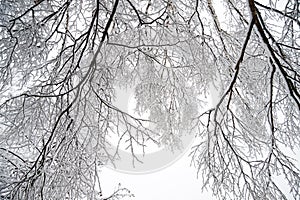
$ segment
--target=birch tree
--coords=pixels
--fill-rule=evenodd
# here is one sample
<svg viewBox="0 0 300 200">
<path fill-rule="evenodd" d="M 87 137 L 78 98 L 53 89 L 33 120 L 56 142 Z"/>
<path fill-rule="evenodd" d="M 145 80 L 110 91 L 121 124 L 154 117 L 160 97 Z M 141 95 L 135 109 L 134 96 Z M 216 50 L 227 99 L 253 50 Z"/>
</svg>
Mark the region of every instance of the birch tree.
<svg viewBox="0 0 300 200">
<path fill-rule="evenodd" d="M 221 1 L 167 0 L 115 0 L 95 1 L 65 0 L 61 1 L 49 0 L 22 1 L 0 0 L 0 139 L 0 199 L 118 199 L 131 195 L 128 190 L 120 187 L 109 197 L 103 197 L 98 173 L 101 166 L 118 159 L 118 147 L 122 140 L 132 154 L 133 163 L 143 161 L 135 152 L 139 150 L 145 151 L 148 142 L 158 143 L 173 148 L 180 148 L 180 137 L 185 133 L 195 134 L 200 142 L 191 149 L 191 158 L 203 180 L 203 187 L 210 187 L 219 199 L 287 199 L 289 194 L 295 199 L 299 199 L 299 168 L 288 152 L 299 148 L 299 111 L 300 105 L 299 84 L 299 53 L 299 4 L 298 0 L 286 1 L 225 0 Z M 117 107 L 114 103 L 116 87 L 125 89 L 129 87 L 135 87 L 136 113 L 150 113 L 147 119 L 137 118 Z M 203 113 L 199 110 L 208 106 L 200 98 L 214 92 L 209 88 L 215 88 L 214 106 Z M 286 181 L 290 191 L 284 191 L 278 183 L 278 176 Z M 113 134 L 119 138 L 119 144 L 110 144 L 109 139 Z"/>
</svg>

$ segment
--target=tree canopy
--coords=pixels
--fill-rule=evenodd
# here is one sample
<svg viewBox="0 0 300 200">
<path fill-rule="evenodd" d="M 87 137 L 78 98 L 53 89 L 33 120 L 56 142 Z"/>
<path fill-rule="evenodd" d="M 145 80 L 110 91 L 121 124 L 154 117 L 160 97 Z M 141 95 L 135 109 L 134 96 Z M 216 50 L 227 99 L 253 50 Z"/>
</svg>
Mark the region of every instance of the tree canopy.
<svg viewBox="0 0 300 200">
<path fill-rule="evenodd" d="M 85 0 L 26 0 L 20 1 L 0 0 L 0 199 L 119 199 L 128 194 L 128 190 L 120 187 L 111 197 L 102 197 L 98 168 L 118 158 L 118 151 L 112 152 L 108 138 L 116 134 L 120 141 L 125 140 L 131 152 L 133 163 L 142 161 L 136 154 L 137 148 L 144 149 L 147 142 L 161 143 L 171 148 L 180 148 L 180 137 L 186 133 L 195 134 L 200 142 L 191 149 L 191 159 L 203 178 L 204 187 L 209 186 L 220 199 L 287 199 L 287 192 L 281 188 L 276 177 L 285 178 L 291 196 L 295 199 L 300 199 L 300 185 L 299 168 L 289 152 L 299 147 L 300 87 L 300 39 L 299 2 L 295 0 L 284 1 L 224 0 L 220 1 L 204 0 Z M 135 87 L 136 111 L 140 113 L 149 112 L 148 119 L 137 118 L 115 106 L 116 88 Z M 199 111 L 207 106 L 200 96 L 212 95 L 211 88 L 215 88 L 214 107 L 204 112 Z"/>
</svg>

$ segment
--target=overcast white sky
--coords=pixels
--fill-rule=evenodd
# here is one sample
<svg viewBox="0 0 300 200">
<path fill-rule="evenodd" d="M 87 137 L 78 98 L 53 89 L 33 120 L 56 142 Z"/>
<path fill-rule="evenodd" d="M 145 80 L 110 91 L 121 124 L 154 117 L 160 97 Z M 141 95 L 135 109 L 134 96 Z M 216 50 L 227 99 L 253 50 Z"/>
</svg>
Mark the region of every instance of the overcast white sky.
<svg viewBox="0 0 300 200">
<path fill-rule="evenodd" d="M 184 156 L 175 163 L 169 167 L 160 171 L 154 173 L 148 174 L 137 175 L 120 173 L 108 168 L 103 168 L 101 171 L 102 188 L 104 196 L 111 194 L 118 184 L 121 183 L 123 187 L 126 187 L 131 190 L 131 192 L 135 194 L 135 198 L 131 198 L 134 200 L 181 200 L 185 199 L 190 200 L 199 200 L 203 199 L 207 200 L 211 200 L 213 199 L 212 195 L 210 191 L 201 191 L 201 176 L 197 180 L 195 168 L 189 166 L 190 160 L 187 152 Z"/>
<path fill-rule="evenodd" d="M 100 177 L 103 196 L 106 197 L 112 194 L 120 182 L 123 188 L 124 187 L 128 188 L 135 196 L 132 200 L 181 200 L 185 199 L 190 200 L 199 200 L 203 199 L 208 200 L 213 200 L 213 198 L 210 190 L 202 190 L 202 180 L 201 173 L 199 179 L 197 179 L 197 169 L 190 165 L 191 158 L 187 156 L 190 152 L 190 146 L 186 150 L 185 154 L 170 166 L 165 168 L 162 170 L 147 174 L 128 174 L 115 171 L 111 168 L 105 167 L 101 169 Z M 117 88 L 117 95 L 115 105 L 119 108 L 132 114 L 130 109 L 133 109 L 135 106 L 130 105 L 133 91 L 132 89 L 124 90 Z M 212 106 L 211 104 L 216 103 L 213 98 L 209 97 L 209 102 L 207 106 L 203 111 Z M 159 149 L 155 149 L 154 151 L 159 151 Z M 216 93 L 211 95 L 217 95 Z"/>
<path fill-rule="evenodd" d="M 214 199 L 209 191 L 202 191 L 202 185 L 201 181 L 202 177 L 197 178 L 197 170 L 190 165 L 191 158 L 187 156 L 190 152 L 190 146 L 188 149 L 183 156 L 170 166 L 162 170 L 148 174 L 128 174 L 115 171 L 111 168 L 105 167 L 101 169 L 100 177 L 102 181 L 101 184 L 103 196 L 106 197 L 113 193 L 120 182 L 123 187 L 128 188 L 136 196 L 131 200 L 180 200 L 184 199 L 193 200 L 199 200 L 203 199 L 208 200 Z M 125 111 L 131 112 L 129 108 L 133 109 L 135 107 L 130 104 L 133 91 L 132 89 L 125 90 L 117 89 L 117 98 L 115 103 L 117 107 Z M 159 151 L 159 149 L 155 149 L 154 151 Z"/>
<path fill-rule="evenodd" d="M 185 199 L 190 200 L 215 200 L 210 189 L 202 190 L 202 180 L 201 173 L 198 180 L 197 178 L 196 169 L 190 166 L 190 157 L 188 157 L 189 151 L 187 151 L 183 157 L 175 162 L 174 164 L 160 171 L 148 174 L 140 174 L 138 175 L 122 173 L 112 170 L 111 168 L 103 167 L 100 174 L 102 190 L 104 197 L 111 195 L 117 187 L 120 182 L 123 187 L 127 188 L 136 196 L 132 198 L 121 199 L 124 200 L 181 200 Z M 282 176 L 275 179 L 279 186 L 285 190 L 288 199 L 293 199 L 289 193 L 286 179 L 285 181 Z M 296 148 L 294 152 L 286 149 L 288 155 L 298 160 L 298 165 L 300 165 L 300 150 Z M 276 176 L 274 173 L 272 177 Z"/>
</svg>

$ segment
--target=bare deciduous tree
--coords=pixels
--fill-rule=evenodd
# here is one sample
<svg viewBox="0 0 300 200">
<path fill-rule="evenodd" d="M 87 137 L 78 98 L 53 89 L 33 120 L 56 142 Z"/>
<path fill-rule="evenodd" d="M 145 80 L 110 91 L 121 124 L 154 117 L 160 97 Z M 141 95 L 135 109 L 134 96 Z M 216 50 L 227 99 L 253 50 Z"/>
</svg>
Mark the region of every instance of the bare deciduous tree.
<svg viewBox="0 0 300 200">
<path fill-rule="evenodd" d="M 284 177 L 294 199 L 299 199 L 299 169 L 285 149 L 299 148 L 299 110 L 300 106 L 299 83 L 299 50 L 299 4 L 298 0 L 260 2 L 252 0 L 242 1 L 222 0 L 222 14 L 217 8 L 217 4 L 211 0 L 199 1 L 104 0 L 86 1 L 72 0 L 56 1 L 52 0 L 22 1 L 1 0 L 0 9 L 0 96 L 0 195 L 2 199 L 119 199 L 129 194 L 128 190 L 119 187 L 113 195 L 107 198 L 102 196 L 98 171 L 99 167 L 118 158 L 118 146 L 114 152 L 108 138 L 113 134 L 125 141 L 131 151 L 133 164 L 142 160 L 136 154 L 136 147 L 144 150 L 148 141 L 164 144 L 172 148 L 180 148 L 180 136 L 187 132 L 196 133 L 201 143 L 193 147 L 191 155 L 194 163 L 204 178 L 204 186 L 210 186 L 219 199 L 287 199 L 286 194 L 278 184 L 276 177 Z M 114 105 L 115 88 L 135 87 L 137 113 L 150 112 L 149 119 L 140 119 L 130 115 Z M 215 87 L 218 94 L 214 107 L 200 114 L 198 108 L 206 106 L 199 96 L 211 93 L 210 87 Z M 145 122 L 153 124 L 150 129 Z"/>
</svg>

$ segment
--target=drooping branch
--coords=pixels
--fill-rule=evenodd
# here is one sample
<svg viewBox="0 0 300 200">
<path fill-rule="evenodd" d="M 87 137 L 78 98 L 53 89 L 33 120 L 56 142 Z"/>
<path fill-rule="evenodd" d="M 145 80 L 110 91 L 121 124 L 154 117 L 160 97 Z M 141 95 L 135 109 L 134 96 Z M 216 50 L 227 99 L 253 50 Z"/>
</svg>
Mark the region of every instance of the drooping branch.
<svg viewBox="0 0 300 200">
<path fill-rule="evenodd" d="M 258 31 L 270 54 L 272 59 L 275 63 L 277 67 L 285 81 L 286 86 L 288 89 L 289 93 L 294 100 L 298 107 L 298 110 L 300 110 L 300 95 L 297 88 L 289 78 L 287 73 L 284 69 L 280 61 L 277 56 L 276 57 L 275 51 L 272 47 L 264 30 L 262 24 L 263 22 L 259 20 L 256 6 L 255 5 L 255 1 L 253 0 L 249 0 L 249 4 L 251 12 L 251 14 Z"/>
<path fill-rule="evenodd" d="M 249 25 L 246 37 L 243 44 L 242 48 L 240 52 L 240 55 L 234 67 L 235 71 L 235 72 L 230 83 L 230 84 L 224 93 L 221 97 L 215 109 L 216 109 L 215 116 L 214 118 L 216 119 L 217 112 L 220 106 L 223 102 L 225 98 L 229 95 L 228 106 L 230 103 L 231 95 L 233 91 L 234 86 L 237 80 L 240 68 L 240 66 L 243 60 L 245 54 L 246 48 L 250 38 L 252 29 L 253 29 L 254 24 L 254 20 L 252 19 Z"/>
</svg>

